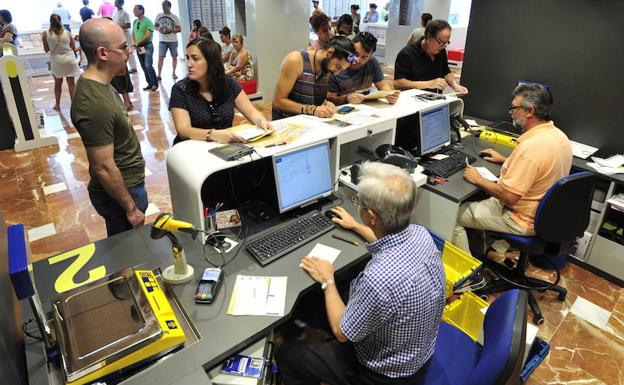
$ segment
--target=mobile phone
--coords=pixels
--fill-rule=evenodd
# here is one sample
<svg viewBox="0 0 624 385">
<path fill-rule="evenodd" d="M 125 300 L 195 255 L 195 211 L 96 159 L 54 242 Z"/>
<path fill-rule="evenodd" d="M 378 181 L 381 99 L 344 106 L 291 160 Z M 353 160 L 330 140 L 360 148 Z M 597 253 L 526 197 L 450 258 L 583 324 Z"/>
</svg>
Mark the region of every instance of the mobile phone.
<svg viewBox="0 0 624 385">
<path fill-rule="evenodd" d="M 213 302 L 218 292 L 220 285 L 222 279 L 223 273 L 222 269 L 218 268 L 206 268 L 203 273 L 202 277 L 198 285 L 195 295 L 195 302 L 209 304 Z"/>
<path fill-rule="evenodd" d="M 337 112 L 341 114 L 345 114 L 350 112 L 354 110 L 355 108 L 351 106 L 345 106 L 341 108 L 340 108 Z"/>
</svg>

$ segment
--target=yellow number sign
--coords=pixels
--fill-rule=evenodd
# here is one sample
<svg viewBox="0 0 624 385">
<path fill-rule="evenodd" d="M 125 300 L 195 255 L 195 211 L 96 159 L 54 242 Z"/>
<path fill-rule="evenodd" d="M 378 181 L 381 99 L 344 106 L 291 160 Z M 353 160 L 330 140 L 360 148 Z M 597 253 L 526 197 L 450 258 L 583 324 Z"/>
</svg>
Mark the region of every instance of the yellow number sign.
<svg viewBox="0 0 624 385">
<path fill-rule="evenodd" d="M 86 280 L 79 282 L 75 282 L 74 278 L 79 271 L 86 265 L 93 256 L 95 252 L 95 244 L 92 243 L 81 247 L 71 250 L 48 259 L 49 264 L 52 265 L 76 257 L 69 267 L 59 275 L 55 282 L 55 290 L 57 293 L 61 293 L 101 278 L 106 275 L 106 266 L 99 266 L 88 271 L 89 275 Z"/>
</svg>

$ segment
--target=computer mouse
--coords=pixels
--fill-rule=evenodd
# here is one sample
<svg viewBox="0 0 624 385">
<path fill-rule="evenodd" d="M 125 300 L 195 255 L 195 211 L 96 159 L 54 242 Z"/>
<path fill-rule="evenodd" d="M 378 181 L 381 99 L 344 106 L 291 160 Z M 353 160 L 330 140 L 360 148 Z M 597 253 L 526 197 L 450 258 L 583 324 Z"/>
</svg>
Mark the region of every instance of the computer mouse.
<svg viewBox="0 0 624 385">
<path fill-rule="evenodd" d="M 328 219 L 332 220 L 332 218 L 337 217 L 339 218 L 337 214 L 329 209 L 325 211 L 324 214 Z"/>
<path fill-rule="evenodd" d="M 480 152 L 479 155 L 480 158 L 484 158 L 489 156 L 489 154 L 482 152 Z"/>
</svg>

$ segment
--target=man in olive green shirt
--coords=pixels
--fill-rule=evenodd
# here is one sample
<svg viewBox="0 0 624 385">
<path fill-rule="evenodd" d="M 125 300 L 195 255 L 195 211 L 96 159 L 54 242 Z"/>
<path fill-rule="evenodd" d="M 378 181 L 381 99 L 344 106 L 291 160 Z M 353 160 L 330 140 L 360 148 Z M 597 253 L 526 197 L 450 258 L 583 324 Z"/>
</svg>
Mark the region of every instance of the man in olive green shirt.
<svg viewBox="0 0 624 385">
<path fill-rule="evenodd" d="M 138 18 L 134 20 L 132 28 L 132 34 L 136 51 L 148 85 L 142 90 L 147 90 L 156 91 L 158 88 L 158 82 L 156 73 L 153 67 L 153 55 L 154 47 L 152 43 L 152 39 L 154 30 L 154 26 L 151 20 L 144 16 L 144 7 L 140 4 L 133 7 L 133 14 Z"/>
<path fill-rule="evenodd" d="M 130 52 L 123 30 L 116 23 L 106 19 L 90 19 L 80 27 L 80 45 L 88 61 L 88 67 L 77 83 L 71 106 L 71 120 L 78 131 L 84 144 L 89 162 L 90 181 L 88 187 L 90 198 L 96 210 L 106 221 L 107 232 L 109 236 L 143 225 L 145 218 L 144 214 L 148 204 L 144 181 L 145 163 L 141 153 L 140 145 L 119 95 L 109 83 L 121 69 L 125 68 Z"/>
</svg>

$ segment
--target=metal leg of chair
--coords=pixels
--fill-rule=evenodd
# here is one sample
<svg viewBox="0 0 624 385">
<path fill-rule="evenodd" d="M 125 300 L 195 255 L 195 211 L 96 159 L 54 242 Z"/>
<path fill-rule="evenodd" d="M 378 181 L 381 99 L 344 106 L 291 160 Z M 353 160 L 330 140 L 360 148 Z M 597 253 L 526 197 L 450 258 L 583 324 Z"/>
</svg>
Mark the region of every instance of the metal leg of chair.
<svg viewBox="0 0 624 385">
<path fill-rule="evenodd" d="M 567 289 L 563 287 L 559 286 L 554 286 L 548 289 L 549 290 L 558 293 L 558 299 L 559 301 L 563 301 L 566 299 L 567 295 Z"/>
<path fill-rule="evenodd" d="M 540 325 L 544 323 L 544 318 L 539 307 L 535 298 L 531 291 L 527 291 L 528 295 L 528 303 L 533 313 L 533 321 L 536 325 Z"/>
<path fill-rule="evenodd" d="M 560 301 L 564 301 L 567 295 L 567 289 L 558 285 L 554 285 L 556 286 L 551 286 L 545 290 L 538 290 L 541 292 L 548 290 L 558 293 L 558 298 Z M 529 277 L 525 277 L 527 284 L 534 286 L 548 286 L 553 284 L 550 282 L 539 279 Z"/>
</svg>

